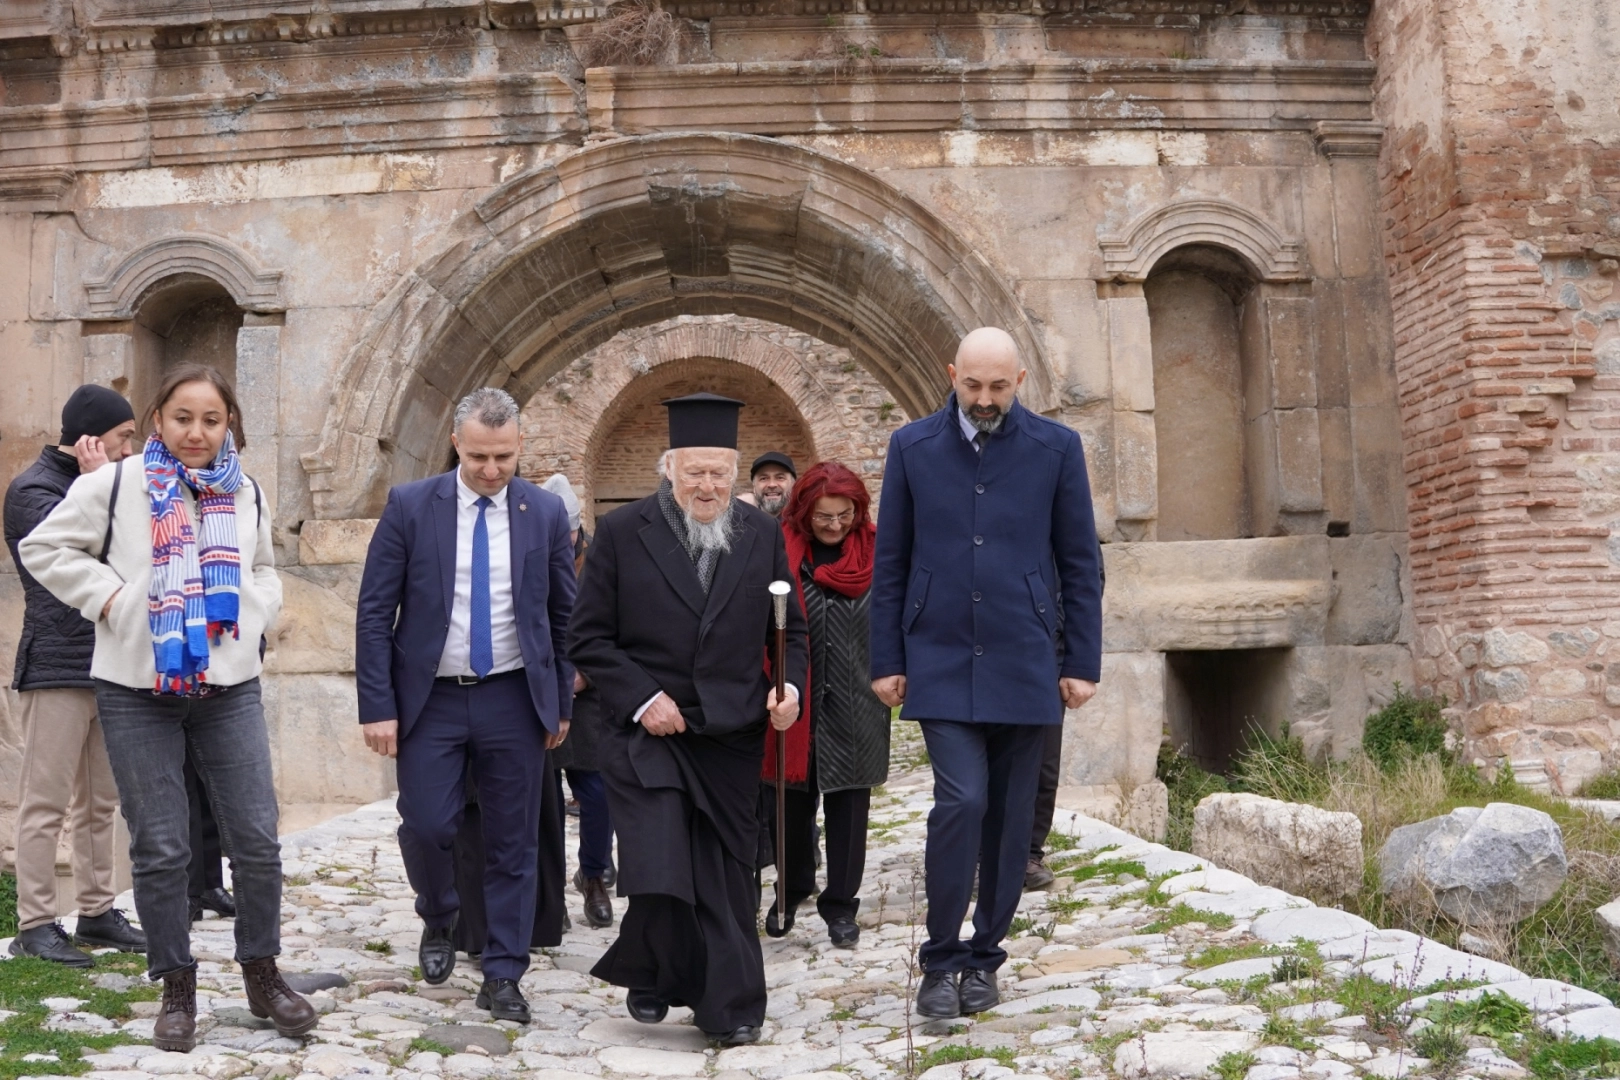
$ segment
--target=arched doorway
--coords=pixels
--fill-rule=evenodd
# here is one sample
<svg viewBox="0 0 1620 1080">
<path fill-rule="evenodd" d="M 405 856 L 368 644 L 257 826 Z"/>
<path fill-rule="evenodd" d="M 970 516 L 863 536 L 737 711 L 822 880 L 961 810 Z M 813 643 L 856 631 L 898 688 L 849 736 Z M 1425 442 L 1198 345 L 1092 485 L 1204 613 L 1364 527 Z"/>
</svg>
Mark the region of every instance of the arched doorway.
<svg viewBox="0 0 1620 1080">
<path fill-rule="evenodd" d="M 494 382 L 524 400 L 565 364 L 622 331 L 683 314 L 733 313 L 790 326 L 847 349 L 911 416 L 933 410 L 946 393 L 945 369 L 963 332 L 979 324 L 1004 326 L 1018 341 L 1030 372 L 1023 398 L 1038 411 L 1056 406 L 1055 382 L 1033 326 L 1005 281 L 924 207 L 874 176 L 821 153 L 754 136 L 692 134 L 623 139 L 601 143 L 505 184 L 449 229 L 444 249 L 403 280 L 380 305 L 346 363 L 319 449 L 304 458 L 319 518 L 376 514 L 389 484 L 423 476 L 440 465 L 453 401 L 476 385 Z"/>
</svg>

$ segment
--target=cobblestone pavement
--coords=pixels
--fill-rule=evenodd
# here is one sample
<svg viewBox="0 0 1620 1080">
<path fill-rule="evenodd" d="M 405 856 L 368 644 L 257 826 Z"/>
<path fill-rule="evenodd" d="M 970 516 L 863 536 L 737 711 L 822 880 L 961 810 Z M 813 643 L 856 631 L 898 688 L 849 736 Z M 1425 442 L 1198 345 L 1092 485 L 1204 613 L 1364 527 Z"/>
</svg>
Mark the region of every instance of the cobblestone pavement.
<svg viewBox="0 0 1620 1080">
<path fill-rule="evenodd" d="M 577 892 L 569 891 L 575 924 L 560 948 L 539 952 L 521 985 L 533 1005 L 533 1024 L 494 1023 L 472 1004 L 480 974 L 465 958 L 447 984 L 433 988 L 413 977 L 419 927 L 397 849 L 392 803 L 377 803 L 285 839 L 284 970 L 301 974 L 323 1016 L 307 1041 L 281 1039 L 247 1011 L 227 921 L 201 922 L 193 940 L 200 964 L 200 1044 L 192 1055 L 165 1054 L 136 1044 L 88 1058 L 97 1080 L 141 1080 L 154 1075 L 293 1077 L 310 1080 L 390 1076 L 402 1080 L 579 1074 L 753 1080 L 923 1077 L 930 1080 L 1217 1075 L 1226 1080 L 1329 1080 L 1361 1076 L 1390 1080 L 1435 1068 L 1411 1049 L 1411 998 L 1438 979 L 1485 981 L 1529 1005 L 1541 1025 L 1582 1036 L 1620 1032 L 1620 1012 L 1594 993 L 1546 981 L 1403 932 L 1377 932 L 1354 915 L 1322 908 L 1084 817 L 1059 812 L 1055 886 L 1025 895 L 1001 978 L 1002 1006 L 975 1019 L 925 1023 L 907 1008 L 922 912 L 909 898 L 917 886 L 932 779 L 925 767 L 901 772 L 875 797 L 860 943 L 854 950 L 834 949 L 810 904 L 787 939 L 763 941 L 770 996 L 764 1040 L 750 1047 L 710 1050 L 683 1008 L 659 1026 L 640 1025 L 625 1016 L 623 992 L 586 974 L 616 931 L 585 928 Z M 1505 1080 L 1525 1074 L 1489 1040 L 1472 1035 L 1448 1059 L 1446 1075 Z M 150 1036 L 151 1018 L 124 1024 L 136 1036 Z M 69 1000 L 51 1022 L 76 1022 Z"/>
</svg>

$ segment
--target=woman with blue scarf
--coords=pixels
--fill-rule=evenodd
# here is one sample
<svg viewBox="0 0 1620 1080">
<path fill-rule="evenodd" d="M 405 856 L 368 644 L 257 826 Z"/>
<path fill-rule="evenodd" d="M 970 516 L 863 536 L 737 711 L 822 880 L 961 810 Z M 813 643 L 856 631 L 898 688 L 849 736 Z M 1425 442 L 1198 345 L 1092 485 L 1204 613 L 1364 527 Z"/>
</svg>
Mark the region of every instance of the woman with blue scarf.
<svg viewBox="0 0 1620 1080">
<path fill-rule="evenodd" d="M 188 1052 L 195 1046 L 196 966 L 190 950 L 188 888 L 190 814 L 183 771 L 188 751 L 210 797 L 233 874 L 237 903 L 236 950 L 251 1011 L 289 1038 L 305 1034 L 317 1024 L 315 1008 L 289 988 L 277 969 L 282 871 L 269 746 L 260 695 L 261 639 L 281 608 L 282 589 L 274 567 L 270 511 L 255 483 L 242 472 L 237 448 L 245 445 L 236 398 L 224 377 L 210 366 L 184 365 L 169 372 L 146 415 L 153 427 L 141 460 L 112 463 L 77 479 L 60 505 L 18 547 L 23 564 L 52 594 L 96 624 L 92 671 L 107 749 L 130 833 L 136 908 L 148 940 L 148 974 L 165 985 L 153 1042 L 159 1049 Z"/>
</svg>

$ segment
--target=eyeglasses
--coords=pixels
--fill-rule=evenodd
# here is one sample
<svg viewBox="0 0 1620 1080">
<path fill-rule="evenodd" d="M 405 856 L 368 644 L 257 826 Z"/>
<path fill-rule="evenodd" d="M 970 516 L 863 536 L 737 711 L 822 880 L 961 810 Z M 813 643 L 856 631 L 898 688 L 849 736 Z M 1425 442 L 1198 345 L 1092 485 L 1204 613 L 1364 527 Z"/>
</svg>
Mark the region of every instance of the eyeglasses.
<svg viewBox="0 0 1620 1080">
<path fill-rule="evenodd" d="M 855 517 L 853 510 L 834 515 L 819 513 L 812 513 L 812 520 L 815 524 L 824 526 L 843 525 L 851 524 Z"/>
</svg>

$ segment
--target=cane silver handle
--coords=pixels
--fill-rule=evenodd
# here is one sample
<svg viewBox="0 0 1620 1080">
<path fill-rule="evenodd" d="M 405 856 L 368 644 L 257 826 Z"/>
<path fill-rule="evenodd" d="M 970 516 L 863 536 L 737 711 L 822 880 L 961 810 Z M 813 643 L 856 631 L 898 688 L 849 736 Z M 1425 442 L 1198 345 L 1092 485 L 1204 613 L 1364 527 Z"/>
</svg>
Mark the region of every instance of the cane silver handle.
<svg viewBox="0 0 1620 1080">
<path fill-rule="evenodd" d="M 787 622 L 787 599 L 792 587 L 786 580 L 777 580 L 770 583 L 769 590 L 772 597 L 774 611 L 775 625 L 776 629 L 785 629 Z"/>
</svg>

